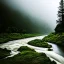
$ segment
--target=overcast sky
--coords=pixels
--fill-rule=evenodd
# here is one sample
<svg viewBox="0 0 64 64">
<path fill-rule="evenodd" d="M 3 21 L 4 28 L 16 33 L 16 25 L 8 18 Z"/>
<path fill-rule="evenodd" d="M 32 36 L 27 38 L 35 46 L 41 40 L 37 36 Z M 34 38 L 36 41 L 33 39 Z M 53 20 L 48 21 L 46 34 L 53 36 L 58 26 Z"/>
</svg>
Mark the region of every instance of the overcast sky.
<svg viewBox="0 0 64 64">
<path fill-rule="evenodd" d="M 31 18 L 36 18 L 38 20 L 40 20 L 35 22 L 41 23 L 45 22 L 46 23 L 52 28 L 52 30 L 55 28 L 56 24 L 57 17 L 57 13 L 59 5 L 59 1 L 61 0 L 7 0 L 8 4 L 12 6 L 12 7 L 21 11 L 22 12 L 23 10 L 23 14 L 24 13 L 28 16 L 33 17 Z M 33 22 L 33 21 L 32 20 L 32 22 Z"/>
</svg>

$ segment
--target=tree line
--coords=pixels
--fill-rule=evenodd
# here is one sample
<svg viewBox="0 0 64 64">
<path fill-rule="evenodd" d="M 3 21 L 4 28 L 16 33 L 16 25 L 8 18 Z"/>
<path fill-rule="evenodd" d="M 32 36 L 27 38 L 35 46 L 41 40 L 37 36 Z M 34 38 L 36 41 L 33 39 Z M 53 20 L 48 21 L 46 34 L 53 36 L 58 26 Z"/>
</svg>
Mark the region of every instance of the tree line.
<svg viewBox="0 0 64 64">
<path fill-rule="evenodd" d="M 58 14 L 58 18 L 57 23 L 58 23 L 55 29 L 55 32 L 58 33 L 64 32 L 64 0 L 61 0 L 60 3 Z"/>
</svg>

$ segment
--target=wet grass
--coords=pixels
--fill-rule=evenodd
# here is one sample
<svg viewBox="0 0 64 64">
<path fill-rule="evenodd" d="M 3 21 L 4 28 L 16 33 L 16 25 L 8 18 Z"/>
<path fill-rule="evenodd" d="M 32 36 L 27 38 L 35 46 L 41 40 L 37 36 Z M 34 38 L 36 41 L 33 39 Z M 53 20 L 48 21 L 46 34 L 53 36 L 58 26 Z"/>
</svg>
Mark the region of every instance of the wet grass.
<svg viewBox="0 0 64 64">
<path fill-rule="evenodd" d="M 56 62 L 54 61 L 52 61 L 48 58 L 50 57 L 45 56 L 47 55 L 43 53 L 38 53 L 35 51 L 31 49 L 30 51 L 30 48 L 24 46 L 24 47 L 19 48 L 20 53 L 16 55 L 13 57 L 5 59 L 0 60 L 0 64 L 56 64 Z"/>
<path fill-rule="evenodd" d="M 2 59 L 8 56 L 9 56 L 11 51 L 6 49 L 7 48 L 3 49 L 0 48 L 0 59 Z"/>
<path fill-rule="evenodd" d="M 16 33 L 1 33 L 0 36 L 0 44 L 3 43 L 5 43 L 9 41 L 20 39 L 28 38 L 29 37 L 40 36 L 42 34 L 28 34 Z"/>
<path fill-rule="evenodd" d="M 58 45 L 62 47 L 64 47 L 64 33 L 60 33 L 54 34 L 56 33 L 52 33 L 42 39 L 42 41 L 53 43 Z"/>
<path fill-rule="evenodd" d="M 33 40 L 27 43 L 34 46 L 47 48 L 49 48 L 53 47 L 46 42 L 39 39 L 34 39 L 36 40 Z"/>
</svg>

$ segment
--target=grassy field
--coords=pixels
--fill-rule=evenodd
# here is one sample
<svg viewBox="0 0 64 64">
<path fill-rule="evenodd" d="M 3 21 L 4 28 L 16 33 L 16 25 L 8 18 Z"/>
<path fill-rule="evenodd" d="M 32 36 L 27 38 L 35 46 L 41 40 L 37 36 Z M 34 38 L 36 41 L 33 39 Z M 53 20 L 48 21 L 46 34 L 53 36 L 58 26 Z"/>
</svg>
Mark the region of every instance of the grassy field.
<svg viewBox="0 0 64 64">
<path fill-rule="evenodd" d="M 5 43 L 12 40 L 22 39 L 25 38 L 37 36 L 40 36 L 42 34 L 28 34 L 16 33 L 1 33 L 0 36 L 0 44 L 3 43 Z"/>
</svg>

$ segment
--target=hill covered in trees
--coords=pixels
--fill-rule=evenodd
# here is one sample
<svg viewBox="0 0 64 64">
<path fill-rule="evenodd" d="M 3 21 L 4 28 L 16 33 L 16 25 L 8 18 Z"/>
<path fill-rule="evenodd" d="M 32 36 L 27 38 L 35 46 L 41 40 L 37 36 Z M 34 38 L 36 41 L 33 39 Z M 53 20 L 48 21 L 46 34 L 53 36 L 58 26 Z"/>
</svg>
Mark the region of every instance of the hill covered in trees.
<svg viewBox="0 0 64 64">
<path fill-rule="evenodd" d="M 62 0 L 60 2 L 60 4 L 58 14 L 58 16 L 57 25 L 55 29 L 55 33 L 52 33 L 47 36 L 42 40 L 45 41 L 49 42 L 54 43 L 62 47 L 63 49 L 64 45 L 64 1 Z"/>
<path fill-rule="evenodd" d="M 3 0 L 1 1 L 0 2 L 0 33 L 41 33 L 45 34 L 49 32 L 50 33 L 52 31 L 48 25 L 44 27 L 44 25 L 46 25 L 43 21 L 43 24 L 35 23 L 35 22 L 40 20 L 32 19 L 28 16 L 22 12 L 21 12 L 18 10 L 11 7 L 4 2 L 4 0 Z M 34 23 L 33 24 L 33 22 L 34 22 Z M 48 30 L 47 31 L 47 29 L 48 29 Z"/>
<path fill-rule="evenodd" d="M 6 32 L 9 33 L 14 33 L 15 31 L 15 33 L 19 32 L 24 33 L 29 33 L 31 31 L 29 31 L 30 27 L 29 26 L 31 26 L 31 24 L 29 18 L 25 17 L 24 15 L 17 11 L 12 9 L 3 3 L 0 2 L 0 19 L 1 17 L 0 22 L 0 33 Z M 29 27 L 28 30 L 27 27 Z M 27 21 L 27 22 L 26 23 L 26 21 Z M 24 24 L 25 24 L 25 25 L 24 26 Z M 27 25 L 26 26 L 26 24 L 27 24 Z M 28 25 L 28 24 L 29 24 L 30 25 Z"/>
</svg>

